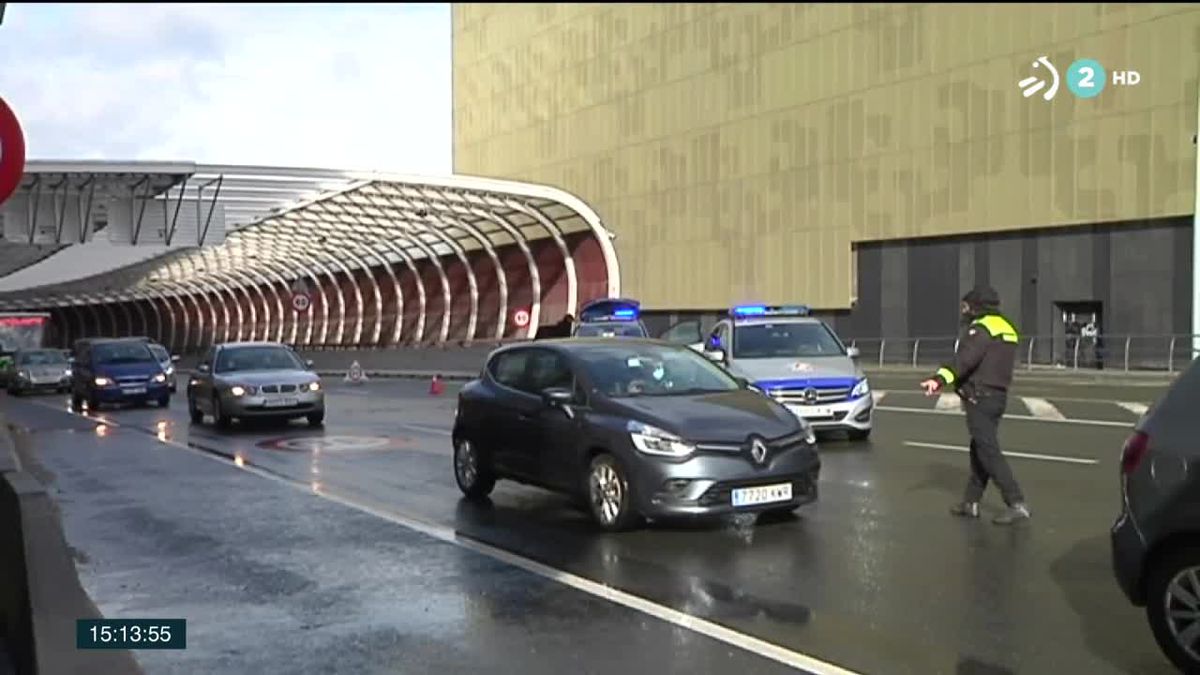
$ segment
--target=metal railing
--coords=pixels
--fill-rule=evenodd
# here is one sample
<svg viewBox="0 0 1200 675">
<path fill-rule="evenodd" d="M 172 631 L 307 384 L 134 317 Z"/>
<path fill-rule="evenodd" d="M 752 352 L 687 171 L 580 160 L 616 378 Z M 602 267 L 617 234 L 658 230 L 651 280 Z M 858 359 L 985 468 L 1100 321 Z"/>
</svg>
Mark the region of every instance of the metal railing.
<svg viewBox="0 0 1200 675">
<path fill-rule="evenodd" d="M 1174 373 L 1186 367 L 1200 352 L 1200 336 L 1179 334 L 1175 335 L 1104 335 L 1097 344 L 1089 338 L 1068 339 L 1062 336 L 1025 336 L 1020 339 L 1018 351 L 1020 366 L 1028 370 L 1043 369 L 1109 370 Z M 883 366 L 935 367 L 951 362 L 957 346 L 958 337 L 861 338 L 849 340 L 848 344 L 860 349 L 862 363 Z"/>
</svg>

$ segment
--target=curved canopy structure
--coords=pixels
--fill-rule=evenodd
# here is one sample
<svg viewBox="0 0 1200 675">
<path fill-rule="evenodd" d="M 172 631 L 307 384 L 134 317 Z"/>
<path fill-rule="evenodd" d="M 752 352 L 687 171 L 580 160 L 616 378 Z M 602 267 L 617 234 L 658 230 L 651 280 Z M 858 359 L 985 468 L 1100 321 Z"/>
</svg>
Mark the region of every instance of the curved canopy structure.
<svg viewBox="0 0 1200 675">
<path fill-rule="evenodd" d="M 573 195 L 547 186 L 463 176 L 433 178 L 375 173 L 255 167 L 172 165 L 88 165 L 62 162 L 33 164 L 43 185 L 76 186 L 116 181 L 121 195 L 130 184 L 148 184 L 141 204 L 136 194 L 127 201 L 133 211 L 164 212 L 168 232 L 154 232 L 155 257 L 107 267 L 102 259 L 93 261 L 99 269 L 53 267 L 62 252 L 22 271 L 32 276 L 38 266 L 72 276 L 17 289 L 0 281 L 0 310 L 50 310 L 56 341 L 65 345 L 83 336 L 141 334 L 153 336 L 178 351 L 191 351 L 218 341 L 234 339 L 274 339 L 309 348 L 360 347 L 533 336 L 539 323 L 553 322 L 593 298 L 620 295 L 620 272 L 611 236 L 594 211 Z M 197 203 L 200 216 L 224 209 L 224 243 L 205 246 L 202 220 L 199 239 L 179 241 L 178 220 L 172 232 L 172 208 L 181 212 Z M 139 245 L 136 218 L 129 237 L 108 237 L 115 244 Z M 38 214 L 28 201 L 6 211 Z"/>
</svg>

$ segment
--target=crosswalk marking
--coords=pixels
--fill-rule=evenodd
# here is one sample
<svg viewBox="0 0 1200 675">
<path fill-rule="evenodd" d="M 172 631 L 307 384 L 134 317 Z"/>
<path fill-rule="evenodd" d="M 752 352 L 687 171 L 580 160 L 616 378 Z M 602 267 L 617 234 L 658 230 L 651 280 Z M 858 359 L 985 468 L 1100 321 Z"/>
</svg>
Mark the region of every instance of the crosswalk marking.
<svg viewBox="0 0 1200 675">
<path fill-rule="evenodd" d="M 1145 404 L 1134 402 L 1116 402 L 1117 405 L 1140 417 L 1145 415 L 1149 407 Z"/>
<path fill-rule="evenodd" d="M 944 393 L 939 395 L 936 404 L 936 409 L 943 411 L 957 411 L 961 410 L 961 398 L 956 394 L 950 394 Z"/>
<path fill-rule="evenodd" d="M 1001 451 L 1006 456 L 1029 459 L 1060 462 L 1073 464 L 1092 465 L 1098 464 L 1097 460 L 1073 457 L 1009 451 Z M 946 450 L 965 453 L 970 452 L 970 447 L 911 441 L 904 441 L 905 446 L 932 449 Z"/>
<path fill-rule="evenodd" d="M 884 391 L 872 391 L 872 399 L 873 403 L 878 404 L 885 396 L 888 393 Z"/>
<path fill-rule="evenodd" d="M 1032 397 L 1021 397 L 1022 402 L 1024 403 L 1034 417 L 1042 419 L 1065 420 L 1066 418 L 1054 405 L 1044 398 Z"/>
</svg>

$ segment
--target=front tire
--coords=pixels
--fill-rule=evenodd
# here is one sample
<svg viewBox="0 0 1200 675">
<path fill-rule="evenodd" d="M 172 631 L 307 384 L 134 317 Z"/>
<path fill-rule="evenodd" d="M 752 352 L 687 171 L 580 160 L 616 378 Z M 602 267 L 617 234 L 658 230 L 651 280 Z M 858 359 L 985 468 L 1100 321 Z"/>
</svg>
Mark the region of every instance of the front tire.
<svg viewBox="0 0 1200 675">
<path fill-rule="evenodd" d="M 191 422 L 194 424 L 200 424 L 203 422 L 204 414 L 196 405 L 194 401 L 189 396 L 188 403 L 189 417 Z"/>
<path fill-rule="evenodd" d="M 871 429 L 860 430 L 856 429 L 852 429 L 848 431 L 848 437 L 850 441 L 860 442 L 869 440 L 871 433 Z"/>
<path fill-rule="evenodd" d="M 216 427 L 223 430 L 230 428 L 233 419 L 224 413 L 219 396 L 214 396 L 212 400 L 212 405 L 214 422 Z"/>
<path fill-rule="evenodd" d="M 1146 613 L 1153 635 L 1166 656 L 1183 672 L 1197 672 L 1200 668 L 1200 640 L 1192 640 L 1190 644 L 1184 644 L 1181 636 L 1200 621 L 1200 608 L 1193 609 L 1184 598 L 1185 593 L 1195 597 L 1200 593 L 1200 584 L 1193 583 L 1192 579 L 1200 575 L 1200 545 L 1192 544 L 1169 552 L 1159 559 L 1148 572 L 1146 584 L 1147 596 Z"/>
<path fill-rule="evenodd" d="M 493 490 L 496 482 L 496 477 L 481 456 L 476 446 L 470 440 L 459 440 L 454 447 L 454 470 L 456 482 L 464 496 L 472 500 L 481 500 L 487 497 Z"/>
<path fill-rule="evenodd" d="M 615 532 L 630 529 L 640 522 L 640 516 L 635 510 L 632 489 L 619 462 L 611 454 L 600 454 L 593 459 L 590 465 L 587 481 L 589 509 L 595 522 L 605 531 Z"/>
<path fill-rule="evenodd" d="M 163 396 L 158 399 L 157 403 L 160 408 L 168 408 L 170 404 L 170 396 Z"/>
<path fill-rule="evenodd" d="M 325 412 L 323 410 L 319 412 L 308 414 L 306 417 L 307 422 L 310 427 L 316 428 L 320 427 L 324 424 Z"/>
</svg>

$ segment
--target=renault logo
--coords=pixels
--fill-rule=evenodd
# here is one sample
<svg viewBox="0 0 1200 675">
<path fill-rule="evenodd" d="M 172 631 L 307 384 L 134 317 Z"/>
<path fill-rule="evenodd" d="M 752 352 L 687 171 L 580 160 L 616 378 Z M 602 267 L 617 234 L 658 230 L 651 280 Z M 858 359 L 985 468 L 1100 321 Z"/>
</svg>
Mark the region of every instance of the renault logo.
<svg viewBox="0 0 1200 675">
<path fill-rule="evenodd" d="M 756 464 L 763 464 L 766 460 L 768 451 L 765 444 L 761 438 L 753 438 L 751 444 L 751 455 Z"/>
<path fill-rule="evenodd" d="M 810 405 L 815 405 L 818 401 L 818 393 L 816 389 L 810 387 L 804 390 L 803 395 L 805 404 Z"/>
</svg>

